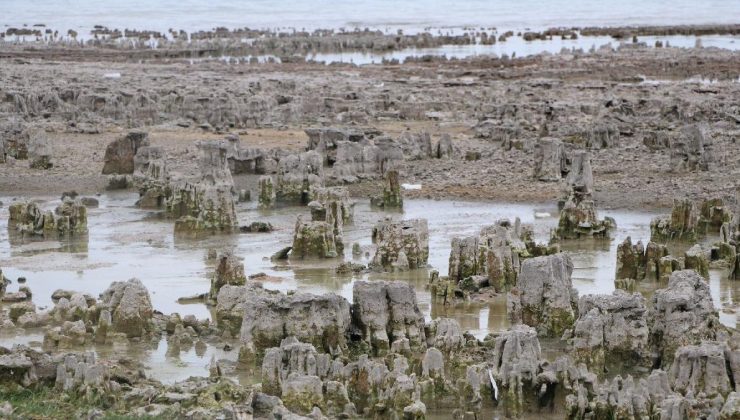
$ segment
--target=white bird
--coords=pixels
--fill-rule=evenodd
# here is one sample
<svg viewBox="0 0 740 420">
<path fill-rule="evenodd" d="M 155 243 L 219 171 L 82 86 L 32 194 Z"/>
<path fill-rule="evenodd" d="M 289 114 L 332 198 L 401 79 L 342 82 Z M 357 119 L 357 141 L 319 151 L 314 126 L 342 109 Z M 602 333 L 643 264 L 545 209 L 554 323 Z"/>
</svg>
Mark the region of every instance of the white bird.
<svg viewBox="0 0 740 420">
<path fill-rule="evenodd" d="M 488 369 L 488 373 L 493 393 L 494 400 L 497 402 L 498 400 L 498 388 L 495 380 L 492 374 L 492 373 L 491 369 Z"/>
</svg>

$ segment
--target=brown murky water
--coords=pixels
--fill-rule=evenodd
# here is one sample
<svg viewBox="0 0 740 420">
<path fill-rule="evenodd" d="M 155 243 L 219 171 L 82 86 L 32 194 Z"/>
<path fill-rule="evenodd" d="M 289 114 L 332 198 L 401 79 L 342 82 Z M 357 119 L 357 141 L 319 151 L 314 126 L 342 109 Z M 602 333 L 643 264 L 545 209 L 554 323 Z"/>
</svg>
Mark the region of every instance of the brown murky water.
<svg viewBox="0 0 740 420">
<path fill-rule="evenodd" d="M 139 277 L 149 289 L 155 309 L 165 313 L 192 314 L 202 319 L 212 317 L 208 307 L 202 304 L 178 304 L 177 298 L 209 291 L 212 268 L 206 258 L 209 248 L 231 249 L 243 259 L 247 275 L 262 273 L 281 278 L 264 283 L 266 288 L 281 290 L 298 290 L 314 293 L 335 292 L 351 301 L 353 282 L 362 279 L 404 280 L 414 285 L 420 307 L 427 319 L 443 316 L 455 318 L 465 328 L 481 339 L 488 333 L 507 329 L 505 295 L 499 296 L 486 304 L 468 303 L 450 307 L 433 304 L 426 288 L 429 271 L 425 269 L 402 273 L 337 276 L 333 271 L 339 260 L 297 261 L 275 264 L 269 260 L 270 254 L 291 243 L 293 227 L 297 214 L 309 214 L 308 209 L 295 207 L 268 211 L 258 210 L 254 202 L 237 205 L 240 223 L 245 224 L 258 220 L 272 223 L 277 230 L 271 234 L 244 234 L 222 235 L 200 240 L 177 239 L 173 237 L 173 223 L 154 212 L 135 208 L 136 193 L 100 195 L 100 208 L 89 210 L 89 234 L 86 240 L 18 243 L 7 234 L 7 205 L 14 197 L 0 197 L 6 205 L 0 208 L 0 266 L 6 276 L 15 282 L 8 289 L 13 292 L 18 286 L 15 280 L 21 276 L 26 277 L 36 305 L 41 308 L 51 307 L 51 293 L 57 289 L 69 289 L 98 295 L 113 281 Z M 356 204 L 354 225 L 345 227 L 346 256 L 351 259 L 351 243 L 358 242 L 371 255 L 371 226 L 382 218 L 427 218 L 429 224 L 430 266 L 443 274 L 447 272 L 451 238 L 458 236 L 475 235 L 481 227 L 502 218 L 520 217 L 523 224 L 532 224 L 538 241 L 547 241 L 550 229 L 557 224 L 557 207 L 549 204 L 533 205 L 477 202 L 406 200 L 404 214 L 372 211 L 367 200 Z M 578 241 L 565 244 L 563 248 L 572 254 L 574 265 L 573 281 L 580 294 L 612 293 L 617 245 L 627 236 L 645 243 L 649 240 L 649 223 L 655 213 L 602 210 L 601 215 L 611 216 L 617 221 L 618 230 L 613 241 Z M 237 351 L 226 352 L 210 345 L 193 347 L 174 357 L 167 354 L 167 345 L 164 339 L 158 343 L 120 344 L 95 349 L 102 358 L 124 354 L 137 355 L 149 366 L 151 377 L 169 383 L 195 375 L 207 375 L 207 366 L 211 358 L 236 360 Z M 726 271 L 712 270 L 710 280 L 712 295 L 723 323 L 734 327 L 737 323 L 736 311 L 740 282 L 728 281 Z M 0 345 L 37 343 L 43 340 L 43 332 L 29 331 L 21 336 L 0 336 Z M 647 295 L 663 285 L 656 283 L 642 283 L 639 290 Z M 44 208 L 54 208 L 58 200 L 40 197 Z M 366 264 L 371 256 L 364 256 L 357 261 Z M 548 352 L 547 344 L 543 342 L 543 351 Z"/>
</svg>

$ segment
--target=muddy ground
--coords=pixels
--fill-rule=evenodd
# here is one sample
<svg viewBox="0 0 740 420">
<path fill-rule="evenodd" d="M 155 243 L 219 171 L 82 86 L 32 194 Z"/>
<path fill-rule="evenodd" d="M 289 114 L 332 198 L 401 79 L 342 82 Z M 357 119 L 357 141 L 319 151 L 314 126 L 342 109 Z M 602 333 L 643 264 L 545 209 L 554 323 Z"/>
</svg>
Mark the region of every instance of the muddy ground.
<svg viewBox="0 0 740 420">
<path fill-rule="evenodd" d="M 30 169 L 24 160 L 0 165 L 0 192 L 50 194 L 73 189 L 83 193 L 102 192 L 107 180 L 100 174 L 105 146 L 133 126 L 146 126 L 154 145 L 165 147 L 171 168 L 186 173 L 193 170 L 194 139 L 223 138 L 225 133 L 237 133 L 246 147 L 298 149 L 306 146 L 305 128 L 328 125 L 373 129 L 393 137 L 408 132 L 428 131 L 435 139 L 448 132 L 459 154 L 451 161 L 408 160 L 402 182 L 421 184 L 423 188 L 408 195 L 435 199 L 456 198 L 526 202 L 552 200 L 561 196 L 560 185 L 533 180 L 533 143 L 546 126 L 550 136 L 572 141 L 572 132 L 605 121 L 617 125 L 621 134 L 612 147 L 592 150 L 596 205 L 607 208 L 659 208 L 669 206 L 673 196 L 700 198 L 731 196 L 740 185 L 740 131 L 737 127 L 740 90 L 740 53 L 713 49 L 632 48 L 615 51 L 532 57 L 518 60 L 480 59 L 407 63 L 402 65 L 328 66 L 309 64 L 230 65 L 211 62 L 194 63 L 155 61 L 147 63 L 66 62 L 18 59 L 0 61 L 0 114 L 4 119 L 20 116 L 46 130 L 54 148 L 54 169 L 42 170 Z M 670 146 L 650 149 L 642 143 L 650 131 L 677 132 L 686 120 L 708 123 L 714 161 L 708 171 L 671 172 Z M 499 141 L 479 137 L 482 121 L 517 122 L 523 130 L 509 150 Z M 188 97 L 211 98 L 204 108 L 217 107 L 221 116 L 174 107 Z M 349 186 L 355 195 L 363 195 L 377 187 L 374 183 Z M 471 151 L 481 152 L 480 160 L 466 161 L 465 154 Z M 133 98 L 130 104 L 110 104 L 121 97 Z M 108 101 L 101 108 L 93 103 L 96 96 Z M 230 121 L 226 112 L 247 114 Z M 228 101 L 243 103 L 231 109 Z"/>
</svg>

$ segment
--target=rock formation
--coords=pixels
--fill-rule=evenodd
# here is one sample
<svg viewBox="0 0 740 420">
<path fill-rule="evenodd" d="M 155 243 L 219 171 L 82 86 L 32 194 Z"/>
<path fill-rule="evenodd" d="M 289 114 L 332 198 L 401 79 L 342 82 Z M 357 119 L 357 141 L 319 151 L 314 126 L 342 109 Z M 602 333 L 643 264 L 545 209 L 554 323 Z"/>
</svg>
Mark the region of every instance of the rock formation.
<svg viewBox="0 0 740 420">
<path fill-rule="evenodd" d="M 559 180 L 566 175 L 568 169 L 567 164 L 564 147 L 563 143 L 559 140 L 551 138 L 544 138 L 539 140 L 535 143 L 534 156 L 535 163 L 534 172 L 534 178 L 541 181 L 553 182 Z"/>
<path fill-rule="evenodd" d="M 60 206 L 53 211 L 42 212 L 35 203 L 24 201 L 13 202 L 9 207 L 9 216 L 8 227 L 11 232 L 26 236 L 42 236 L 46 238 L 52 238 L 82 235 L 87 233 L 87 209 L 79 199 L 75 200 L 66 197 Z"/>
<path fill-rule="evenodd" d="M 573 346 L 577 359 L 584 362 L 596 372 L 619 371 L 627 367 L 638 366 L 651 367 L 648 322 L 648 312 L 644 297 L 638 293 L 629 294 L 617 289 L 610 295 L 587 295 L 580 298 L 578 309 L 579 317 L 575 323 L 573 331 Z"/>
<path fill-rule="evenodd" d="M 373 242 L 376 246 L 376 252 L 369 266 L 374 270 L 400 271 L 425 267 L 427 263 L 429 254 L 429 235 L 426 219 L 416 219 L 401 221 L 394 221 L 387 219 L 377 223 L 373 228 L 372 236 Z"/>
<path fill-rule="evenodd" d="M 389 170 L 385 173 L 384 182 L 382 195 L 371 197 L 371 204 L 376 207 L 387 209 L 403 209 L 403 200 L 398 171 L 394 170 Z"/>
<path fill-rule="evenodd" d="M 100 306 L 101 310 L 107 310 L 110 314 L 112 322 L 111 326 L 113 331 L 123 333 L 128 337 L 140 337 L 151 331 L 153 310 L 148 291 L 139 279 L 131 279 L 124 282 L 113 282 L 108 289 L 102 293 Z"/>
<path fill-rule="evenodd" d="M 242 345 L 239 357 L 242 362 L 251 363 L 262 358 L 267 348 L 279 346 L 282 339 L 293 336 L 304 342 L 312 344 L 323 352 L 334 355 L 341 354 L 347 347 L 347 333 L 350 323 L 350 304 L 343 298 L 334 294 L 316 295 L 301 293 L 287 295 L 277 292 L 264 292 L 247 295 L 244 307 L 244 314 L 241 326 L 240 339 Z"/>
<path fill-rule="evenodd" d="M 299 154 L 288 155 L 279 161 L 277 168 L 277 181 L 275 185 L 275 195 L 277 204 L 307 204 L 310 200 L 310 190 L 312 186 L 322 187 L 324 183 L 323 162 L 323 158 L 321 154 L 315 151 L 310 151 Z"/>
<path fill-rule="evenodd" d="M 684 270 L 672 273 L 667 288 L 655 291 L 653 298 L 653 307 L 649 318 L 652 324 L 650 328 L 650 341 L 653 348 L 659 355 L 663 365 L 670 363 L 677 348 L 686 345 L 698 344 L 702 340 L 711 340 L 715 338 L 719 322 L 711 297 L 708 283 L 693 270 Z"/>
<path fill-rule="evenodd" d="M 353 322 L 360 334 L 361 339 L 368 345 L 369 353 L 376 356 L 383 356 L 393 349 L 416 351 L 426 348 L 426 342 L 423 317 L 417 305 L 415 292 L 410 284 L 404 282 L 364 281 L 357 281 L 353 287 L 353 304 L 352 308 Z"/>
<path fill-rule="evenodd" d="M 269 209 L 275 207 L 276 203 L 276 198 L 275 189 L 272 177 L 268 175 L 264 175 L 259 178 L 259 191 L 258 204 L 261 209 Z"/>
<path fill-rule="evenodd" d="M 456 238 L 452 239 L 448 276 L 450 280 L 458 283 L 472 276 L 485 276 L 487 280 L 487 285 L 492 287 L 498 292 L 507 290 L 515 285 L 522 259 L 532 256 L 525 241 L 527 234 L 521 227 L 518 218 L 513 224 L 508 220 L 500 220 L 496 224 L 483 227 L 478 237 Z"/>
<path fill-rule="evenodd" d="M 246 280 L 246 276 L 244 272 L 244 266 L 233 253 L 228 252 L 217 255 L 217 263 L 213 276 L 211 279 L 210 298 L 216 300 L 220 290 L 224 285 L 240 286 L 245 284 Z"/>
<path fill-rule="evenodd" d="M 530 395 L 535 394 L 531 391 L 537 388 L 537 378 L 540 373 L 541 351 L 536 329 L 523 325 L 515 325 L 495 337 L 492 363 L 493 367 L 492 372 L 501 388 L 499 398 L 510 415 L 519 416 L 524 412 L 528 401 L 531 405 Z"/>
<path fill-rule="evenodd" d="M 49 169 L 54 166 L 52 162 L 53 150 L 52 145 L 45 131 L 41 130 L 34 130 L 29 138 L 28 145 L 28 154 L 29 164 L 32 169 Z"/>
<path fill-rule="evenodd" d="M 554 233 L 554 239 L 577 239 L 583 237 L 594 237 L 609 238 L 611 233 L 616 227 L 616 222 L 610 216 L 599 221 L 592 197 L 593 179 L 590 162 L 590 155 L 586 152 L 580 152 L 573 157 L 571 167 L 567 177 L 568 191 L 564 206 L 560 213 L 558 226 Z"/>
<path fill-rule="evenodd" d="M 651 241 L 664 243 L 671 240 L 682 241 L 694 241 L 698 239 L 699 234 L 698 230 L 699 216 L 699 210 L 694 202 L 689 199 L 674 199 L 671 214 L 669 218 L 663 217 L 657 217 L 651 221 Z"/>
<path fill-rule="evenodd" d="M 134 184 L 138 190 L 140 198 L 137 204 L 140 208 L 144 208 L 159 209 L 164 207 L 168 199 L 170 199 L 172 194 L 169 175 L 163 149 L 159 147 L 147 146 L 143 146 L 138 148 L 137 152 L 133 159 L 134 164 L 133 177 Z"/>
<path fill-rule="evenodd" d="M 104 164 L 102 172 L 104 175 L 113 174 L 133 174 L 135 167 L 135 157 L 140 148 L 149 146 L 148 132 L 137 130 L 132 130 L 124 136 L 112 142 L 107 146 L 104 158 Z"/>
<path fill-rule="evenodd" d="M 649 242 L 644 248 L 641 241 L 633 245 L 629 235 L 622 243 L 617 246 L 617 258 L 615 284 L 619 289 L 632 290 L 636 281 L 641 281 L 646 279 L 656 281 L 663 277 L 661 270 L 661 260 L 669 255 L 666 246 L 653 242 Z M 666 274 L 670 275 L 672 269 Z"/>
<path fill-rule="evenodd" d="M 573 266 L 570 257 L 562 253 L 549 256 L 544 256 L 525 260 L 522 264 L 521 270 L 517 280 L 516 288 L 512 289 L 507 296 L 507 311 L 513 324 L 522 323 L 536 328 L 540 336 L 561 337 L 564 331 L 572 327 L 578 315 L 578 292 L 573 288 L 571 277 Z"/>
<path fill-rule="evenodd" d="M 703 124 L 691 124 L 683 127 L 679 134 L 671 138 L 670 146 L 671 158 L 671 168 L 673 172 L 698 171 L 706 171 L 713 162 L 714 158 L 711 150 L 712 146 L 711 138 L 707 134 L 708 127 Z"/>
<path fill-rule="evenodd" d="M 296 222 L 293 239 L 293 243 L 290 256 L 297 259 L 312 258 L 334 258 L 342 255 L 344 246 L 341 237 L 337 238 L 334 234 L 335 230 L 333 222 L 319 221 L 304 221 L 302 215 L 298 215 Z"/>
<path fill-rule="evenodd" d="M 232 178 L 226 160 L 227 146 L 225 142 L 219 141 L 200 141 L 197 145 L 201 153 L 199 164 L 201 175 L 199 181 L 181 183 L 173 187 L 172 197 L 167 203 L 168 214 L 177 218 L 175 225 L 175 232 L 181 234 L 193 234 L 223 232 L 229 232 L 238 228 L 234 199 L 232 193 L 234 187 Z"/>
</svg>

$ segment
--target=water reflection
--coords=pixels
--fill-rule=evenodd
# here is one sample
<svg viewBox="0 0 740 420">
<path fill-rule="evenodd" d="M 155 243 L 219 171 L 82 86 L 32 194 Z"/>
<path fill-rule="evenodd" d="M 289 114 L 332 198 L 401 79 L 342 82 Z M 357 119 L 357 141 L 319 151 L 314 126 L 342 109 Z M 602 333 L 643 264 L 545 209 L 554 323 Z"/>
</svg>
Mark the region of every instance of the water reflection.
<svg viewBox="0 0 740 420">
<path fill-rule="evenodd" d="M 285 208 L 267 212 L 258 210 L 255 203 L 240 204 L 238 208 L 240 223 L 245 224 L 258 220 L 271 223 L 275 228 L 274 233 L 221 235 L 199 240 L 173 238 L 173 223 L 155 212 L 140 210 L 134 206 L 136 194 L 125 193 L 100 196 L 100 208 L 90 210 L 88 252 L 73 252 L 52 242 L 12 245 L 8 242 L 7 208 L 0 208 L 0 265 L 5 275 L 14 281 L 8 291 L 17 289 L 16 279 L 21 276 L 27 277 L 37 307 L 50 307 L 52 292 L 57 289 L 70 289 L 97 296 L 113 281 L 137 277 L 143 280 L 150 291 L 154 308 L 164 313 L 192 314 L 201 319 L 213 317 L 209 308 L 200 303 L 177 303 L 178 298 L 208 292 L 213 263 L 207 259 L 208 249 L 231 249 L 243 259 L 247 275 L 266 273 L 265 288 L 285 291 L 294 290 L 315 293 L 335 292 L 351 301 L 353 282 L 360 280 L 401 280 L 411 283 L 416 290 L 420 308 L 427 320 L 442 316 L 455 318 L 467 330 L 480 338 L 491 332 L 508 328 L 505 295 L 496 296 L 491 302 L 446 306 L 432 302 L 428 286 L 428 269 L 399 273 L 376 273 L 356 275 L 336 275 L 333 271 L 339 260 L 292 261 L 276 263 L 269 260 L 270 254 L 291 243 L 293 227 L 297 214 L 309 215 L 306 208 Z M 372 225 L 383 218 L 427 218 L 429 223 L 430 266 L 443 274 L 447 273 L 451 239 L 456 236 L 476 235 L 481 227 L 500 219 L 520 217 L 523 224 L 533 224 L 536 240 L 545 241 L 558 220 L 554 217 L 558 210 L 554 204 L 517 204 L 422 200 L 406 200 L 404 214 L 389 214 L 372 210 L 366 200 L 356 204 L 354 225 L 346 226 L 344 236 L 348 260 L 355 241 L 368 250 L 371 244 L 370 234 Z M 574 264 L 574 284 L 581 295 L 592 293 L 610 293 L 614 288 L 617 245 L 627 237 L 647 243 L 652 212 L 602 211 L 602 215 L 614 217 L 619 227 L 612 241 L 571 241 L 563 244 L 563 249 L 571 254 Z M 726 271 L 712 270 L 709 277 L 712 295 L 723 323 L 734 326 L 737 322 L 736 310 L 740 283 L 728 280 Z M 165 378 L 178 378 L 181 373 L 205 369 L 215 349 L 209 349 L 202 358 L 192 350 L 180 354 L 179 360 L 171 363 L 181 368 L 160 373 Z M 166 369 L 166 344 L 146 353 L 146 363 Z M 642 282 L 636 287 L 648 296 L 657 288 L 666 286 L 657 282 Z M 41 339 L 36 336 L 3 338 L 0 343 L 9 344 Z M 681 253 L 686 247 L 678 244 L 671 252 Z M 367 264 L 370 259 L 364 255 L 354 261 Z M 4 202 L 12 201 L 2 196 Z"/>
</svg>

